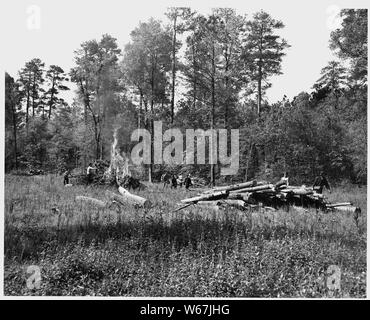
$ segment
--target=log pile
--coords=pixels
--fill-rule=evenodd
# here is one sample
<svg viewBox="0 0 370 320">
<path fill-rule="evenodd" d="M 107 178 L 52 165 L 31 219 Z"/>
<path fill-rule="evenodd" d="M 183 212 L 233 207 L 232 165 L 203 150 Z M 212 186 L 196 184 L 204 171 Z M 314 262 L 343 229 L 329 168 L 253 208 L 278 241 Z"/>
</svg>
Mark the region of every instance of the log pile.
<svg viewBox="0 0 370 320">
<path fill-rule="evenodd" d="M 275 184 L 266 183 L 265 181 L 258 181 L 254 180 L 238 184 L 218 187 L 203 192 L 195 197 L 185 199 L 181 200 L 184 208 L 193 204 L 202 207 L 217 209 L 221 207 L 234 207 L 241 210 L 263 208 L 270 210 L 284 209 L 288 210 L 291 206 L 307 208 L 314 208 L 326 212 L 335 210 L 355 212 L 359 213 L 361 211 L 359 207 L 355 207 L 352 203 L 348 202 L 338 203 L 331 203 L 321 194 L 317 193 L 311 188 L 304 186 L 288 186 L 282 182 Z"/>
</svg>

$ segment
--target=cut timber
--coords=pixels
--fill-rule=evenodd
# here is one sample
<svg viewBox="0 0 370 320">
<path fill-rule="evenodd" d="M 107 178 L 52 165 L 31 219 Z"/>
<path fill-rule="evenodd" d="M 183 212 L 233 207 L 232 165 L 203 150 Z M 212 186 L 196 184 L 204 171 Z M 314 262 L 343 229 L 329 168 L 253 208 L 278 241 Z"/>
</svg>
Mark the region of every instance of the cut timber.
<svg viewBox="0 0 370 320">
<path fill-rule="evenodd" d="M 274 190 L 273 187 L 275 187 L 271 184 L 267 184 L 267 185 L 256 186 L 254 187 L 244 188 L 233 191 L 230 192 L 234 192 L 243 193 L 248 192 L 253 192 L 265 190 L 269 190 L 273 191 Z"/>
<path fill-rule="evenodd" d="M 210 190 L 205 191 L 205 193 L 212 193 L 218 191 L 230 191 L 242 189 L 248 187 L 252 187 L 257 185 L 257 181 L 255 180 L 251 181 L 233 185 L 225 186 L 218 187 Z"/>
<path fill-rule="evenodd" d="M 123 194 L 121 195 L 130 194 L 130 192 L 126 189 L 120 186 L 118 188 L 119 193 Z"/>
<path fill-rule="evenodd" d="M 343 211 L 357 213 L 361 213 L 361 209 L 359 207 L 351 206 L 341 206 L 337 207 L 332 208 L 339 211 Z"/>
<path fill-rule="evenodd" d="M 228 194 L 228 192 L 226 191 L 218 191 L 220 192 L 215 192 L 211 194 L 207 194 L 198 196 L 197 197 L 189 198 L 181 200 L 182 203 L 196 203 L 203 200 L 208 200 L 215 199 L 226 198 Z"/>
<path fill-rule="evenodd" d="M 260 193 L 267 194 L 271 194 L 275 195 L 276 193 L 276 191 L 272 189 L 265 189 L 263 190 L 259 190 L 254 192 L 258 194 Z"/>
<path fill-rule="evenodd" d="M 337 203 L 331 204 L 327 204 L 327 207 L 331 208 L 345 206 L 352 206 L 352 203 L 350 202 L 345 202 L 341 203 Z"/>
<path fill-rule="evenodd" d="M 314 194 L 314 191 L 312 190 L 307 189 L 303 188 L 295 189 L 287 188 L 280 191 L 286 193 L 290 192 L 295 195 L 310 195 Z"/>
<path fill-rule="evenodd" d="M 146 199 L 136 195 L 131 194 L 131 193 L 124 189 L 125 188 L 119 187 L 123 189 L 119 190 L 121 194 L 119 195 L 107 190 L 106 195 L 110 198 L 108 199 L 114 200 L 124 205 L 128 204 L 133 205 L 138 205 L 142 207 L 147 208 L 151 206 L 151 205 L 150 201 Z"/>
<path fill-rule="evenodd" d="M 76 198 L 74 198 L 78 201 L 81 201 L 90 203 L 102 208 L 106 207 L 106 203 L 105 202 L 94 198 L 83 196 L 76 196 Z"/>
<path fill-rule="evenodd" d="M 122 196 L 127 198 L 129 202 L 131 202 L 130 201 L 143 207 L 148 207 L 150 206 L 150 202 L 146 199 L 142 197 L 135 195 L 131 193 L 127 190 L 124 188 L 120 186 L 118 189 Z"/>
</svg>

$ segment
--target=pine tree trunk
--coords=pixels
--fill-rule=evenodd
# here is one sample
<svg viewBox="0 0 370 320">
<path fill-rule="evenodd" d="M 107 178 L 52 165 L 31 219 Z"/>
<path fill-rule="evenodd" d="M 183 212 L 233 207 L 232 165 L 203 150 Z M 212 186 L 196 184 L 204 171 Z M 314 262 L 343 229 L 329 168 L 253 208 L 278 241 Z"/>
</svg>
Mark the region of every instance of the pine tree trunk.
<svg viewBox="0 0 370 320">
<path fill-rule="evenodd" d="M 50 120 L 51 116 L 51 112 L 53 103 L 54 96 L 54 93 L 55 81 L 53 77 L 52 84 L 51 95 L 49 105 L 49 112 L 48 117 Z"/>
<path fill-rule="evenodd" d="M 151 112 L 150 119 L 150 132 L 151 136 L 150 153 L 151 154 L 150 158 L 151 160 L 149 166 L 148 179 L 150 183 L 152 183 L 153 167 L 153 163 L 152 165 L 154 152 L 153 148 L 154 124 L 153 120 L 154 114 L 154 66 L 152 66 L 151 83 L 151 103 L 150 108 L 151 106 L 150 114 Z"/>
<path fill-rule="evenodd" d="M 193 112 L 195 112 L 196 104 L 196 84 L 197 86 L 196 77 L 196 66 L 195 53 L 194 40 L 192 43 L 193 62 Z"/>
<path fill-rule="evenodd" d="M 211 86 L 212 102 L 211 123 L 211 130 L 215 129 L 214 128 L 215 116 L 215 72 L 216 74 L 215 65 L 215 47 L 213 43 L 212 50 L 212 80 Z M 210 175 L 211 185 L 215 187 L 215 164 L 213 164 L 213 159 L 209 159 L 212 161 L 210 169 Z M 212 147 L 210 143 L 210 148 L 213 148 L 213 141 L 212 143 Z M 213 155 L 213 151 L 211 151 L 210 153 L 212 157 Z"/>
<path fill-rule="evenodd" d="M 85 145 L 83 147 L 83 171 L 87 166 L 87 159 L 86 148 L 87 130 L 87 106 L 85 101 L 84 108 L 84 141 Z"/>
<path fill-rule="evenodd" d="M 29 115 L 30 99 L 30 96 L 29 87 L 27 90 L 27 96 L 26 111 L 26 125 L 28 129 Z"/>
<path fill-rule="evenodd" d="M 35 76 L 34 74 L 33 83 L 32 99 L 32 117 L 36 116 L 35 115 Z"/>
<path fill-rule="evenodd" d="M 258 89 L 257 106 L 257 113 L 259 117 L 261 109 L 262 91 L 262 71 L 261 62 L 259 63 L 258 72 Z"/>
<path fill-rule="evenodd" d="M 171 107 L 171 124 L 173 124 L 174 118 L 174 114 L 175 94 L 175 90 L 176 70 L 176 24 L 177 16 L 175 15 L 174 19 L 173 34 L 172 53 L 172 88 Z"/>
<path fill-rule="evenodd" d="M 14 147 L 14 157 L 15 169 L 19 168 L 18 167 L 17 149 L 17 124 L 16 126 L 17 121 L 16 112 L 16 108 L 14 100 L 12 99 L 13 100 L 12 103 L 13 123 L 13 129 Z"/>
</svg>

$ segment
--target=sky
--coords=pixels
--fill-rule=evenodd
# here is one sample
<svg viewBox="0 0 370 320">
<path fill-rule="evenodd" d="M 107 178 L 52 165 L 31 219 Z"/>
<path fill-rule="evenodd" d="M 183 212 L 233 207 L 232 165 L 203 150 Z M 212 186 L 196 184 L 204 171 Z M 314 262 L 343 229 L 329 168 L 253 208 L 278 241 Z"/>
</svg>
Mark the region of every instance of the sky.
<svg viewBox="0 0 370 320">
<path fill-rule="evenodd" d="M 282 99 L 285 94 L 290 99 L 303 91 L 310 91 L 312 86 L 320 76 L 320 70 L 331 60 L 336 58 L 328 47 L 330 32 L 341 24 L 336 14 L 343 8 L 364 8 L 368 6 L 364 0 L 352 1 L 343 0 L 301 1 L 288 0 L 274 1 L 261 0 L 257 1 L 223 1 L 196 1 L 192 0 L 182 1 L 158 0 L 154 1 L 132 0 L 130 2 L 114 0 L 95 1 L 75 0 L 58 1 L 54 0 L 28 0 L 6 1 L 2 0 L 0 5 L 1 41 L 1 67 L 14 78 L 27 61 L 38 56 L 47 66 L 54 64 L 61 66 L 67 72 L 74 66 L 74 51 L 78 49 L 82 42 L 93 39 L 100 39 L 103 34 L 107 33 L 115 37 L 121 50 L 130 40 L 130 32 L 138 25 L 139 21 L 145 22 L 151 17 L 166 21 L 164 14 L 168 6 L 187 6 L 205 14 L 215 7 L 228 7 L 235 8 L 239 14 L 246 14 L 250 19 L 255 12 L 262 9 L 267 12 L 274 18 L 282 21 L 286 27 L 278 33 L 291 45 L 282 61 L 282 75 L 271 78 L 272 86 L 267 92 L 267 100 L 272 103 Z M 71 103 L 73 95 L 73 90 L 66 97 Z"/>
</svg>

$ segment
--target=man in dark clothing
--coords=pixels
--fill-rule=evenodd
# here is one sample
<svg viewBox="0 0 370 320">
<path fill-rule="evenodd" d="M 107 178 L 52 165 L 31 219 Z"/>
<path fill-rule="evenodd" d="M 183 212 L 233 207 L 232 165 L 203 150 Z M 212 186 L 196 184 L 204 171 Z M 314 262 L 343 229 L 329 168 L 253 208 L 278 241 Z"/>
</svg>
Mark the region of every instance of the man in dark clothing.
<svg viewBox="0 0 370 320">
<path fill-rule="evenodd" d="M 186 190 L 190 189 L 189 188 L 192 184 L 191 178 L 189 173 L 188 175 L 185 179 L 185 182 L 184 180 Z"/>
<path fill-rule="evenodd" d="M 174 188 L 176 189 L 177 187 L 177 179 L 176 175 L 173 175 L 171 179 L 171 189 Z"/>
<path fill-rule="evenodd" d="M 64 185 L 69 184 L 69 180 L 70 172 L 69 170 L 66 170 L 63 175 L 64 179 Z"/>
<path fill-rule="evenodd" d="M 164 173 L 161 177 L 161 182 L 163 182 L 163 189 L 170 185 L 170 180 L 171 176 L 168 173 Z"/>
<path fill-rule="evenodd" d="M 320 176 L 316 177 L 315 182 L 314 180 L 313 188 L 317 193 L 322 194 L 323 188 L 324 187 L 326 187 L 331 193 L 331 188 L 329 183 L 323 171 L 321 171 L 320 174 Z"/>
</svg>

